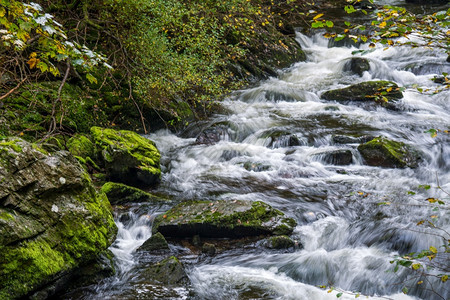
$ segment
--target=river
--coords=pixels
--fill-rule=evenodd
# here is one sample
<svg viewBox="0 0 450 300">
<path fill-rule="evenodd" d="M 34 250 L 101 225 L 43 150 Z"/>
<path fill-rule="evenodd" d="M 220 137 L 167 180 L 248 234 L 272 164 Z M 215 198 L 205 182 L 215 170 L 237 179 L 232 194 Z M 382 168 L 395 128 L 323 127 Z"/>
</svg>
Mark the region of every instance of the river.
<svg viewBox="0 0 450 300">
<path fill-rule="evenodd" d="M 213 115 L 208 121 L 190 125 L 182 135 L 163 130 L 149 135 L 162 153 L 163 180 L 157 191 L 179 201 L 194 199 L 224 200 L 243 199 L 264 201 L 297 220 L 298 224 L 292 236 L 302 246 L 289 250 L 269 250 L 256 243 L 221 252 L 212 257 L 200 256 L 179 244 L 171 246 L 185 265 L 191 285 L 179 287 L 162 287 L 135 281 L 142 260 L 134 251 L 151 235 L 150 225 L 154 215 L 169 209 L 169 205 L 154 207 L 135 205 L 117 214 L 118 238 L 111 247 L 116 259 L 118 274 L 99 285 L 85 288 L 76 298 L 97 299 L 336 299 L 337 293 L 344 292 L 340 299 L 355 299 L 354 293 L 370 294 L 370 299 L 442 299 L 426 289 L 433 288 L 446 299 L 450 295 L 448 286 L 435 278 L 415 278 L 405 267 L 393 273 L 394 264 L 389 263 L 396 255 L 419 251 L 442 244 L 442 239 L 436 235 L 439 230 L 416 224 L 423 219 L 432 220 L 437 227 L 450 232 L 448 196 L 450 189 L 450 135 L 442 131 L 432 138 L 429 129 L 450 130 L 450 90 L 435 94 L 418 92 L 416 87 L 434 89 L 444 87 L 431 81 L 434 76 L 444 72 L 450 73 L 450 66 L 444 53 L 431 50 L 400 47 L 385 49 L 381 46 L 363 56 L 370 61 L 370 70 L 361 76 L 344 71 L 345 64 L 356 50 L 369 50 L 368 46 L 352 47 L 329 47 L 329 41 L 319 34 L 308 37 L 298 32 L 297 39 L 307 55 L 307 60 L 280 72 L 278 77 L 267 80 L 252 88 L 235 92 L 222 103 L 225 113 Z M 362 136 L 366 135 L 386 137 L 412 145 L 423 154 L 418 168 L 395 169 L 366 166 L 357 149 L 358 143 L 336 143 L 336 136 Z M 396 111 L 375 106 L 321 100 L 321 94 L 325 91 L 368 80 L 391 80 L 406 89 Z M 219 128 L 220 142 L 213 144 L 195 144 L 197 134 L 208 128 Z M 324 154 L 337 150 L 349 150 L 353 154 L 350 165 L 334 165 Z M 447 204 L 434 211 L 436 204 L 428 203 L 427 198 L 447 199 Z M 319 285 L 333 286 L 336 290 L 322 289 Z M 401 292 L 404 286 L 410 288 L 407 296 Z M 441 263 L 449 265 L 448 254 Z M 420 185 L 431 185 L 428 190 Z"/>
</svg>

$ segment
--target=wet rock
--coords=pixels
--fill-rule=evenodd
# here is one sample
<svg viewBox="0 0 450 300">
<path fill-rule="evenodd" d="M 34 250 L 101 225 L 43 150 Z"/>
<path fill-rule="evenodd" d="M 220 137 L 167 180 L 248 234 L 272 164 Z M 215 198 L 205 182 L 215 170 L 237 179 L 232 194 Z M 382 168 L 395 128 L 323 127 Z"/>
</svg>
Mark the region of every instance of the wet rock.
<svg viewBox="0 0 450 300">
<path fill-rule="evenodd" d="M 210 256 L 214 256 L 216 253 L 216 248 L 214 244 L 208 243 L 204 243 L 202 247 L 202 252 Z"/>
<path fill-rule="evenodd" d="M 280 92 L 278 91 L 268 90 L 263 93 L 265 93 L 265 97 L 267 100 L 276 102 L 279 101 L 294 102 L 301 101 L 303 100 L 300 95 L 300 94 L 294 92 L 286 93 Z"/>
<path fill-rule="evenodd" d="M 314 156 L 322 161 L 322 162 L 333 165 L 348 165 L 352 164 L 353 158 L 352 152 L 350 150 L 346 149 L 340 149 L 336 150 L 328 151 L 325 152 L 314 154 Z"/>
<path fill-rule="evenodd" d="M 326 100 L 345 101 L 371 101 L 387 108 L 395 109 L 395 100 L 403 98 L 403 95 L 396 83 L 388 81 L 371 81 L 367 82 L 364 82 L 340 89 L 332 90 L 325 92 L 321 97 Z"/>
<path fill-rule="evenodd" d="M 296 225 L 296 220 L 286 217 L 282 212 L 273 208 L 267 204 L 259 201 L 254 202 L 241 200 L 220 200 L 215 202 L 205 201 L 196 201 L 182 202 L 165 213 L 157 217 L 154 223 L 153 232 L 161 232 L 164 236 L 177 237 L 191 237 L 198 234 L 202 237 L 221 238 L 236 238 L 248 236 L 265 235 L 277 235 L 290 234 Z"/>
<path fill-rule="evenodd" d="M 431 80 L 434 82 L 439 84 L 443 84 L 444 86 L 444 84 L 448 85 L 450 84 L 450 80 L 449 77 L 445 76 L 436 76 Z"/>
<path fill-rule="evenodd" d="M 193 243 L 191 244 L 197 247 L 200 247 L 201 245 L 202 244 L 200 235 L 194 235 L 191 242 Z"/>
<path fill-rule="evenodd" d="M 418 163 L 421 159 L 417 151 L 409 145 L 403 143 L 390 140 L 384 137 L 378 137 L 368 142 L 358 146 L 358 150 L 361 154 L 367 164 L 371 166 L 375 166 L 391 168 L 403 168 L 408 167 L 413 168 L 417 167 Z"/>
<path fill-rule="evenodd" d="M 265 245 L 267 248 L 274 249 L 287 249 L 295 247 L 296 244 L 294 240 L 285 235 L 281 235 L 283 236 L 277 236 L 271 237 L 266 241 Z"/>
<path fill-rule="evenodd" d="M 137 251 L 145 251 L 149 252 L 156 251 L 160 251 L 169 250 L 169 247 L 167 242 L 163 235 L 158 232 L 154 234 L 148 239 L 139 247 Z"/>
<path fill-rule="evenodd" d="M 368 71 L 370 70 L 370 66 L 369 62 L 366 58 L 356 57 L 352 57 L 352 58 L 348 60 L 344 66 L 344 71 L 347 72 L 351 72 L 360 76 L 362 76 L 364 72 Z"/>
<path fill-rule="evenodd" d="M 335 144 L 358 144 L 365 143 L 375 138 L 375 137 L 370 135 L 366 135 L 358 137 L 347 136 L 341 135 L 337 135 L 332 137 L 332 142 Z"/>
<path fill-rule="evenodd" d="M 262 137 L 267 139 L 266 143 L 267 147 L 272 148 L 280 148 L 296 146 L 302 145 L 298 137 L 294 134 L 288 133 L 290 132 L 280 131 L 272 131 L 267 133 Z"/>
<path fill-rule="evenodd" d="M 102 186 L 101 191 L 107 195 L 109 200 L 111 204 L 115 205 L 127 203 L 150 202 L 159 202 L 170 201 L 143 191 L 137 188 L 125 185 L 125 184 L 111 182 L 107 182 Z"/>
<path fill-rule="evenodd" d="M 140 271 L 140 282 L 161 284 L 168 285 L 182 285 L 188 283 L 188 278 L 182 264 L 175 256 L 171 256 L 145 269 Z"/>
<path fill-rule="evenodd" d="M 243 167 L 248 171 L 258 172 L 267 171 L 271 169 L 271 166 L 269 165 L 265 165 L 260 163 L 252 162 L 248 162 L 244 163 Z"/>
<path fill-rule="evenodd" d="M 91 131 L 98 155 L 105 167 L 107 176 L 113 181 L 119 182 L 139 187 L 151 187 L 160 181 L 161 172 L 160 167 L 160 154 L 154 143 L 132 131 L 107 129 L 92 126 Z"/>
<path fill-rule="evenodd" d="M 43 294 L 52 294 L 61 284 L 57 281 L 80 266 L 95 260 L 101 252 L 108 248 L 115 238 L 117 229 L 112 216 L 110 205 L 105 193 L 97 193 L 88 175 L 75 158 L 68 151 L 60 151 L 50 154 L 41 148 L 17 138 L 0 140 L 0 253 L 0 299 L 7 299 L 23 297 L 37 290 L 49 289 Z"/>
<path fill-rule="evenodd" d="M 227 127 L 222 125 L 218 125 L 218 126 L 211 127 L 204 130 L 197 136 L 195 143 L 198 144 L 203 144 L 210 145 L 215 144 L 222 140 L 226 140 L 228 137 L 228 129 Z"/>
</svg>

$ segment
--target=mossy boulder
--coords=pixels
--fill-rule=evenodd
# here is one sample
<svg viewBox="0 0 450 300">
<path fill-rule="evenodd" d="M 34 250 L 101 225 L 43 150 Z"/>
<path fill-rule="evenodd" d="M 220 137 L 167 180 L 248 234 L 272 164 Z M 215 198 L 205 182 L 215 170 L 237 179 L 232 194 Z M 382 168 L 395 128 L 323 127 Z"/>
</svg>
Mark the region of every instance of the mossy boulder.
<svg viewBox="0 0 450 300">
<path fill-rule="evenodd" d="M 105 168 L 107 176 L 113 181 L 119 182 L 139 187 L 151 187 L 160 181 L 161 174 L 160 163 L 160 154 L 154 143 L 132 131 L 107 129 L 98 127 L 92 127 L 91 130 L 92 137 L 96 147 L 96 150 Z"/>
<path fill-rule="evenodd" d="M 154 234 L 141 245 L 138 249 L 138 251 L 149 251 L 147 252 L 156 251 L 160 251 L 169 250 L 169 247 L 167 242 L 163 235 L 158 232 Z"/>
<path fill-rule="evenodd" d="M 50 155 L 40 147 L 17 138 L 9 138 L 0 141 L 0 254 L 0 299 L 12 299 L 24 297 L 37 290 L 45 289 L 48 284 L 53 283 L 76 268 L 95 260 L 100 253 L 109 247 L 115 238 L 117 229 L 112 216 L 110 204 L 104 193 L 97 193 L 88 175 L 73 156 L 68 151 L 59 151 Z"/>
<path fill-rule="evenodd" d="M 367 164 L 371 166 L 375 166 L 391 168 L 406 168 L 404 167 L 416 168 L 421 158 L 419 154 L 413 147 L 404 143 L 390 140 L 384 137 L 377 137 L 370 141 L 359 146 L 358 145 L 358 150 L 361 154 Z"/>
<path fill-rule="evenodd" d="M 220 238 L 238 238 L 247 236 L 268 235 L 284 235 L 292 233 L 296 223 L 294 219 L 286 217 L 281 211 L 275 209 L 263 202 L 257 201 L 231 200 L 227 201 L 223 200 L 213 202 L 207 201 L 196 201 L 182 202 L 155 219 L 153 230 L 155 232 L 161 232 L 164 236 L 177 237 L 191 237 L 195 235 L 199 235 L 203 237 Z"/>
<path fill-rule="evenodd" d="M 321 97 L 326 100 L 345 101 L 362 101 L 373 102 L 387 108 L 395 109 L 395 101 L 404 97 L 401 90 L 396 83 L 389 81 L 368 81 L 349 86 L 345 88 L 332 90 L 325 92 Z"/>
<path fill-rule="evenodd" d="M 268 238 L 265 244 L 266 247 L 272 249 L 283 249 L 294 248 L 295 246 L 295 241 L 293 240 L 289 237 L 285 235 L 281 235 L 283 236 L 275 236 Z"/>
<path fill-rule="evenodd" d="M 75 156 L 79 156 L 84 158 L 89 157 L 94 157 L 95 153 L 95 147 L 93 143 L 89 138 L 84 135 L 80 134 L 76 134 L 68 140 L 67 145 L 68 150 Z"/>
<path fill-rule="evenodd" d="M 134 187 L 129 186 L 124 184 L 111 182 L 107 182 L 102 186 L 101 191 L 105 193 L 108 197 L 110 203 L 114 205 L 128 203 L 151 202 L 161 202 L 168 201 L 170 200 L 156 196 Z"/>
<path fill-rule="evenodd" d="M 167 258 L 140 271 L 139 282 L 144 283 L 162 284 L 172 286 L 184 285 L 189 281 L 187 275 L 181 262 L 174 256 L 172 256 Z"/>
</svg>

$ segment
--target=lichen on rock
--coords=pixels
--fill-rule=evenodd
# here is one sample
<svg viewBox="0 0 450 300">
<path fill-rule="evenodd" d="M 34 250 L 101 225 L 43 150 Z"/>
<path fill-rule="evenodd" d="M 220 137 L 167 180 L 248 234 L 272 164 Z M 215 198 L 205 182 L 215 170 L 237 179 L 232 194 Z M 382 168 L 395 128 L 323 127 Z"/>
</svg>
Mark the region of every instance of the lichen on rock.
<svg viewBox="0 0 450 300">
<path fill-rule="evenodd" d="M 421 159 L 419 153 L 413 148 L 411 146 L 404 143 L 391 140 L 381 136 L 358 146 L 358 150 L 368 165 L 375 166 L 393 168 L 403 168 L 408 167 L 413 168 L 417 167 L 418 163 Z"/>
<path fill-rule="evenodd" d="M 99 253 L 106 249 L 114 240 L 117 229 L 113 219 L 108 200 L 105 194 L 96 192 L 88 175 L 72 155 L 65 151 L 56 152 L 51 155 L 37 146 L 16 138 L 0 141 L 0 216 L 0 295 L 0 299 L 13 299 L 23 297 L 34 291 L 45 287 L 45 285 L 56 280 L 64 274 L 83 264 L 95 259 Z"/>
<path fill-rule="evenodd" d="M 248 236 L 265 235 L 287 235 L 291 233 L 296 225 L 296 220 L 287 217 L 280 211 L 263 202 L 258 201 L 230 200 L 220 200 L 215 202 L 205 201 L 195 201 L 183 202 L 177 205 L 170 210 L 156 218 L 153 228 L 154 232 L 160 231 L 164 236 L 181 237 L 191 237 L 198 234 L 203 237 L 221 238 L 226 237 L 236 238 Z"/>
<path fill-rule="evenodd" d="M 160 153 L 153 142 L 132 131 L 107 129 L 98 127 L 92 127 L 91 130 L 92 137 L 95 144 L 98 155 L 101 159 L 105 167 L 107 175 L 111 180 L 139 187 L 143 186 L 148 187 L 152 186 L 160 181 L 161 172 L 160 165 Z"/>
</svg>

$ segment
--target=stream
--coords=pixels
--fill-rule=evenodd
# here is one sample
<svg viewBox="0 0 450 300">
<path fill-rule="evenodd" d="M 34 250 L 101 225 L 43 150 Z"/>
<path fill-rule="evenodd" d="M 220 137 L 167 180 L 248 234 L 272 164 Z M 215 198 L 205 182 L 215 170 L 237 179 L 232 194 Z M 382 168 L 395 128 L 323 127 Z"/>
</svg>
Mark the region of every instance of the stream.
<svg viewBox="0 0 450 300">
<path fill-rule="evenodd" d="M 368 46 L 352 47 L 329 47 L 329 41 L 318 34 L 310 37 L 298 33 L 296 38 L 307 55 L 307 60 L 282 71 L 277 78 L 271 78 L 252 88 L 236 92 L 223 102 L 224 112 L 211 117 L 208 121 L 192 124 L 180 136 L 164 130 L 149 135 L 161 151 L 163 178 L 157 192 L 178 201 L 193 200 L 256 200 L 265 202 L 297 220 L 298 224 L 292 236 L 300 246 L 289 250 L 273 250 L 264 248 L 257 242 L 239 246 L 210 257 L 196 253 L 181 244 L 171 244 L 171 248 L 185 265 L 190 285 L 175 287 L 154 285 L 138 279 L 143 264 L 150 263 L 152 259 L 136 254 L 136 249 L 151 236 L 151 223 L 155 215 L 169 209 L 173 203 L 156 206 L 136 204 L 116 211 L 116 220 L 119 230 L 117 239 L 110 249 L 115 256 L 117 274 L 98 285 L 84 288 L 72 299 L 336 299 L 336 295 L 342 291 L 341 299 L 355 299 L 355 293 L 370 295 L 369 299 L 443 299 L 427 289 L 433 288 L 446 299 L 450 297 L 449 286 L 434 278 L 414 277 L 410 270 L 402 267 L 396 273 L 391 262 L 396 255 L 419 251 L 442 244 L 442 239 L 436 235 L 437 230 L 416 223 L 431 216 L 435 226 L 450 232 L 450 218 L 447 193 L 450 189 L 450 135 L 442 131 L 450 129 L 450 90 L 434 94 L 417 92 L 416 86 L 433 90 L 444 87 L 431 81 L 434 76 L 450 70 L 446 54 L 428 49 L 392 48 L 385 50 L 380 46 L 363 56 L 370 61 L 370 70 L 359 76 L 343 70 L 355 50 L 369 50 Z M 366 166 L 357 149 L 358 142 L 338 143 L 341 137 L 382 136 L 411 145 L 422 153 L 422 160 L 417 168 L 398 169 Z M 369 80 L 390 80 L 406 88 L 396 110 L 353 102 L 341 103 L 321 99 L 321 94 L 326 91 Z M 347 165 L 339 165 L 326 154 L 337 150 L 349 150 L 353 156 Z M 196 144 L 196 137 L 205 130 L 218 132 L 219 142 L 211 144 Z M 434 211 L 436 204 L 428 203 L 427 198 L 447 199 L 447 204 Z M 431 129 L 443 130 L 434 137 L 427 131 Z M 440 263 L 449 266 L 448 254 Z M 320 285 L 333 286 L 336 290 L 322 289 Z M 406 296 L 401 291 L 406 285 L 409 290 Z"/>
</svg>

